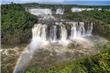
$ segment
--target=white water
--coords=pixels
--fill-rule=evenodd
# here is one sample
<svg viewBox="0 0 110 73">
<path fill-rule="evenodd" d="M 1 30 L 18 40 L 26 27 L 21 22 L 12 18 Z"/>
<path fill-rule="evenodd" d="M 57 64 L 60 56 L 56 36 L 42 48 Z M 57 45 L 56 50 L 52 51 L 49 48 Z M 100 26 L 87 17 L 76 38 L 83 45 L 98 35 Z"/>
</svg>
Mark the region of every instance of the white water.
<svg viewBox="0 0 110 73">
<path fill-rule="evenodd" d="M 57 39 L 57 32 L 56 34 L 57 31 L 56 26 L 54 26 L 53 31 L 53 41 L 56 41 Z"/>
<path fill-rule="evenodd" d="M 46 41 L 46 30 L 47 26 L 45 25 L 46 24 L 42 25 L 42 32 L 41 37 L 43 41 Z"/>
<path fill-rule="evenodd" d="M 88 35 L 90 36 L 92 32 L 93 28 L 93 23 L 92 23 L 88 25 L 87 34 Z"/>
<path fill-rule="evenodd" d="M 59 8 L 56 10 L 56 14 L 64 15 L 62 14 L 64 14 L 64 9 Z"/>
<path fill-rule="evenodd" d="M 79 31 L 79 37 L 84 36 L 85 36 L 86 32 L 85 33 L 84 22 L 80 22 L 79 24 L 79 28 L 78 33 Z"/>
<path fill-rule="evenodd" d="M 57 38 L 57 33 L 56 35 L 57 30 L 55 25 L 50 28 L 50 32 L 48 33 L 50 33 L 49 38 L 50 42 L 56 42 Z"/>
<path fill-rule="evenodd" d="M 33 36 L 33 38 L 38 37 L 42 39 L 44 41 L 56 42 L 62 40 L 60 41 L 65 40 L 70 40 L 66 38 L 69 37 L 71 37 L 69 38 L 74 40 L 76 38 L 83 38 L 83 37 L 92 35 L 93 25 L 93 23 L 87 24 L 86 28 L 84 22 L 79 22 L 79 25 L 78 22 L 72 22 L 71 25 L 67 25 L 72 27 L 71 28 L 70 30 L 72 31 L 70 31 L 71 35 L 70 36 L 66 34 L 68 34 L 68 32 L 66 26 L 66 25 L 59 23 L 57 23 L 57 25 L 56 25 L 50 26 L 50 31 L 48 32 L 46 30 L 48 26 L 49 25 L 43 24 L 41 24 L 35 25 L 33 29 L 32 28 L 33 32 L 32 30 Z M 58 25 L 60 27 L 60 31 L 57 32 L 57 28 L 58 30 L 57 26 Z M 57 38 L 59 32 L 60 36 L 60 39 Z M 47 39 L 47 36 L 49 36 L 49 39 Z M 47 33 L 49 33 L 49 35 L 45 34 Z"/>
<path fill-rule="evenodd" d="M 65 27 L 66 26 L 62 24 L 61 27 L 61 33 L 60 37 L 61 35 L 61 40 L 67 40 L 67 31 Z"/>
<path fill-rule="evenodd" d="M 35 37 L 40 37 L 41 32 L 42 24 L 36 24 L 35 24 L 33 29 L 32 27 L 32 39 L 37 38 Z"/>
<path fill-rule="evenodd" d="M 34 9 L 29 9 L 29 12 L 34 15 L 39 16 L 43 16 L 44 17 L 45 16 L 52 15 L 52 13 L 51 9 L 45 8 L 32 8 Z"/>
<path fill-rule="evenodd" d="M 77 23 L 72 23 L 71 34 L 71 40 L 73 38 L 74 40 L 77 36 L 77 34 L 76 25 Z"/>
<path fill-rule="evenodd" d="M 25 69 L 28 65 L 28 64 L 32 58 L 33 55 L 35 51 L 36 51 L 40 48 L 42 43 L 42 39 L 40 37 L 41 30 L 40 32 L 41 28 L 41 24 L 37 24 L 39 25 L 35 25 L 33 29 L 32 27 L 32 37 L 33 35 L 31 43 L 25 48 L 25 50 L 20 57 L 17 62 L 14 70 L 13 73 L 21 73 L 19 72 L 23 73 L 25 70 Z"/>
<path fill-rule="evenodd" d="M 59 41 L 57 44 L 60 44 L 65 46 L 68 45 L 69 41 L 72 38 L 72 40 L 78 39 L 79 41 L 82 37 L 83 40 L 84 36 L 88 36 L 92 35 L 93 25 L 93 23 L 87 25 L 89 26 L 85 27 L 83 26 L 85 26 L 84 22 L 79 22 L 79 25 L 78 22 L 72 22 L 72 23 L 71 25 L 65 24 L 65 25 L 60 23 L 57 23 L 57 25 L 52 25 L 49 32 L 47 31 L 46 30 L 49 25 L 45 24 L 35 24 L 33 28 L 32 29 L 32 40 L 31 42 L 20 57 L 21 58 L 19 58 L 14 71 L 13 73 L 19 73 L 21 70 L 21 72 L 25 71 L 25 69 L 28 64 L 32 58 L 32 57 L 36 50 L 38 50 L 42 46 L 48 42 L 53 43 Z M 68 35 L 68 31 L 66 27 L 66 25 L 70 26 L 71 26 L 71 30 L 70 28 L 71 32 L 70 30 L 71 35 Z M 57 26 L 61 27 L 60 28 L 60 31 L 56 30 L 58 29 Z M 59 32 L 60 36 L 60 39 L 57 38 Z M 49 36 L 49 39 L 45 38 L 48 36 Z M 68 38 L 66 37 L 71 37 L 71 38 L 66 39 Z M 49 33 L 49 35 L 46 34 Z M 86 29 L 88 30 L 85 30 Z M 45 41 L 47 42 L 44 42 Z"/>
</svg>

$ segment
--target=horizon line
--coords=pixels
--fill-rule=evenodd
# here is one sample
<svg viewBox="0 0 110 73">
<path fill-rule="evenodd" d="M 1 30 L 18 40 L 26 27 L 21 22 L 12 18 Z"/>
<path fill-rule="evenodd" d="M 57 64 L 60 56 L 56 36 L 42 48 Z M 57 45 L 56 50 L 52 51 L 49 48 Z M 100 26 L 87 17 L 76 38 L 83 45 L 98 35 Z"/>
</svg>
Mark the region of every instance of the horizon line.
<svg viewBox="0 0 110 73">
<path fill-rule="evenodd" d="M 110 5 L 110 1 L 71 1 L 57 2 L 16 2 L 10 1 L 12 2 L 1 2 L 1 4 L 9 4 L 13 3 L 20 4 L 32 3 L 45 4 L 59 4 L 70 5 L 74 4 L 72 5 Z"/>
</svg>

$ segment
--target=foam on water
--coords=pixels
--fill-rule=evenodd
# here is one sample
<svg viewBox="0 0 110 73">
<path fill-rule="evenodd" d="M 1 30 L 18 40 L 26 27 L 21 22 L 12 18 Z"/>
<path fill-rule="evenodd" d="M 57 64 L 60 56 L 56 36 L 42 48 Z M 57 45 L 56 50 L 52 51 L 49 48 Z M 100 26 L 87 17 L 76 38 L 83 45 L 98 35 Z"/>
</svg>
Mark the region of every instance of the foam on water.
<svg viewBox="0 0 110 73">
<path fill-rule="evenodd" d="M 67 46 L 70 42 L 71 44 L 71 40 L 76 41 L 89 41 L 83 37 L 85 36 L 89 36 L 92 35 L 93 26 L 92 22 L 91 24 L 89 24 L 86 28 L 84 22 L 72 22 L 70 32 L 72 34 L 68 35 L 68 30 L 69 30 L 65 24 L 61 23 L 57 23 L 57 25 L 52 25 L 50 28 L 49 33 L 47 30 L 49 29 L 46 27 L 49 27 L 49 25 L 43 24 L 35 24 L 33 28 L 32 29 L 32 40 L 31 42 L 20 57 L 21 58 L 19 58 L 14 71 L 13 73 L 19 73 L 21 70 L 21 72 L 25 71 L 25 69 L 28 65 L 28 64 L 32 58 L 34 54 L 34 52 L 41 48 L 41 47 L 51 44 L 55 44 L 55 43 L 59 44 L 63 46 Z M 59 26 L 59 31 L 57 27 Z M 48 35 L 48 40 L 47 38 Z M 71 38 L 66 38 L 69 37 Z M 58 35 L 59 33 L 60 35 Z M 59 38 L 57 37 L 59 36 Z"/>
</svg>

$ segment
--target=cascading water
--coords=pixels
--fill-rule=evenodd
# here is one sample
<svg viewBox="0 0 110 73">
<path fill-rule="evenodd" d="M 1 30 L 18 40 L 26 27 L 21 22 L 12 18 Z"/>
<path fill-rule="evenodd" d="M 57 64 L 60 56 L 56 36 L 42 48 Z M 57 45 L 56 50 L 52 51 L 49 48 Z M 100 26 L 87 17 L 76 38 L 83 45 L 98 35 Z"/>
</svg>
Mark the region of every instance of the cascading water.
<svg viewBox="0 0 110 73">
<path fill-rule="evenodd" d="M 76 38 L 82 38 L 86 36 L 90 36 L 92 33 L 93 27 L 93 23 L 86 25 L 86 28 L 84 22 L 79 22 L 79 25 L 78 22 L 72 22 L 71 25 L 67 25 L 72 27 L 71 28 L 70 30 L 72 31 L 70 31 L 71 35 L 70 36 L 68 35 L 68 31 L 66 27 L 67 26 L 61 23 L 57 23 L 57 25 L 56 25 L 50 26 L 49 25 L 45 24 L 41 24 L 35 25 L 33 29 L 32 28 L 33 32 L 32 30 L 33 34 L 33 38 L 37 38 L 38 37 L 42 39 L 42 41 L 46 41 L 55 42 L 62 40 L 60 41 L 64 40 L 68 40 L 67 37 L 71 37 L 70 38 L 74 40 Z M 58 24 L 60 28 L 61 33 L 58 31 L 57 33 L 57 28 L 58 30 L 57 26 Z M 49 32 L 47 31 L 46 30 L 48 26 L 50 27 Z M 60 39 L 57 38 L 58 34 L 60 34 Z M 49 38 L 50 39 L 47 39 L 47 35 Z M 45 34 L 48 33 L 49 33 L 49 35 Z"/>
<path fill-rule="evenodd" d="M 32 58 L 32 57 L 34 53 L 37 49 L 41 48 L 41 46 L 43 46 L 45 42 L 43 41 L 47 41 L 51 43 L 59 41 L 58 44 L 60 43 L 60 44 L 65 46 L 66 44 L 67 46 L 69 41 L 67 41 L 72 39 L 71 38 L 73 39 L 71 40 L 77 39 L 80 37 L 80 38 L 84 38 L 84 36 L 88 36 L 92 35 L 93 25 L 93 23 L 89 24 L 86 28 L 84 22 L 79 22 L 79 25 L 78 22 L 72 22 L 71 25 L 67 25 L 70 26 L 71 26 L 70 31 L 71 35 L 68 35 L 68 29 L 70 28 L 66 28 L 66 23 L 65 25 L 61 23 L 57 23 L 57 26 L 56 24 L 51 26 L 50 26 L 46 24 L 35 24 L 33 28 L 32 29 L 32 40 L 30 44 L 28 46 L 25 51 L 20 57 L 21 58 L 19 58 L 14 71 L 13 73 L 18 73 L 25 70 L 25 68 Z M 60 39 L 57 38 L 58 34 L 60 34 Z M 57 27 L 58 25 L 60 29 L 58 29 Z M 48 36 L 49 38 L 47 39 L 46 37 Z M 67 37 L 72 37 L 70 38 L 68 39 Z M 48 26 L 49 28 L 49 29 L 47 28 Z M 46 34 L 49 33 L 49 35 Z M 45 31 L 48 30 L 50 31 Z M 86 29 L 88 30 L 85 30 Z M 60 33 L 59 31 L 60 30 Z"/>
<path fill-rule="evenodd" d="M 61 27 L 61 34 L 60 37 L 61 35 L 61 40 L 67 40 L 67 31 L 65 27 L 66 26 L 62 24 L 60 27 Z"/>
<path fill-rule="evenodd" d="M 42 24 L 36 24 L 35 24 L 33 29 L 32 27 L 32 39 L 37 38 L 35 37 L 40 37 L 41 32 Z"/>
<path fill-rule="evenodd" d="M 80 22 L 79 25 L 79 30 L 78 31 L 79 35 L 78 36 L 80 37 L 85 36 L 86 32 L 85 34 L 84 22 Z"/>
<path fill-rule="evenodd" d="M 46 38 L 46 31 L 47 25 L 45 24 L 43 25 L 42 26 L 42 30 L 41 37 L 43 41 L 44 41 L 48 40 Z"/>
<path fill-rule="evenodd" d="M 73 39 L 77 37 L 77 33 L 76 26 L 77 23 L 72 23 L 71 32 L 71 40 L 73 37 Z"/>
<path fill-rule="evenodd" d="M 50 30 L 50 34 L 49 38 L 50 42 L 55 42 L 57 39 L 57 32 L 56 25 L 52 26 Z"/>
<path fill-rule="evenodd" d="M 56 10 L 56 14 L 64 15 L 62 14 L 64 14 L 64 9 L 59 8 Z"/>
<path fill-rule="evenodd" d="M 89 36 L 90 36 L 92 32 L 93 28 L 93 23 L 89 24 L 88 23 L 87 34 Z"/>
<path fill-rule="evenodd" d="M 56 34 L 57 30 L 55 25 L 53 28 L 53 41 L 56 41 L 57 39 L 57 32 Z"/>
<path fill-rule="evenodd" d="M 42 25 L 41 24 L 37 24 L 37 26 L 35 23 L 34 28 L 32 28 L 32 39 L 31 43 L 27 46 L 29 47 L 26 47 L 25 51 L 24 51 L 18 60 L 16 66 L 15 67 L 15 71 L 14 69 L 13 73 L 21 73 L 22 72 L 23 73 L 24 72 L 26 67 L 32 58 L 32 57 L 34 53 L 34 51 L 35 51 L 39 48 L 40 48 L 42 41 L 40 37 Z"/>
</svg>

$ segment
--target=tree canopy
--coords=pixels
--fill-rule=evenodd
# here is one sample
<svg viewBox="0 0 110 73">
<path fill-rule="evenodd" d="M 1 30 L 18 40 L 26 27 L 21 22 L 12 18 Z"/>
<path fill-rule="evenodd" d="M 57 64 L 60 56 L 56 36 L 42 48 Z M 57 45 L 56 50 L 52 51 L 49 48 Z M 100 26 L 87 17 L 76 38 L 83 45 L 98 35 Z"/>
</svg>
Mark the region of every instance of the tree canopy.
<svg viewBox="0 0 110 73">
<path fill-rule="evenodd" d="M 26 9 L 21 6 L 23 5 L 17 4 L 10 4 L 8 5 L 2 5 L 1 8 L 1 12 L 2 10 L 1 15 L 2 13 L 1 21 L 2 25 L 1 23 L 2 30 L 1 28 L 2 38 L 2 43 L 19 44 L 17 43 L 20 43 L 27 42 L 31 37 L 31 30 L 34 24 L 37 23 L 37 17 L 33 15 L 32 15 L 24 10 Z M 28 40 L 26 40 L 27 38 Z"/>
</svg>

